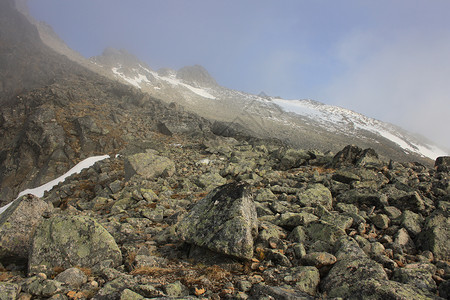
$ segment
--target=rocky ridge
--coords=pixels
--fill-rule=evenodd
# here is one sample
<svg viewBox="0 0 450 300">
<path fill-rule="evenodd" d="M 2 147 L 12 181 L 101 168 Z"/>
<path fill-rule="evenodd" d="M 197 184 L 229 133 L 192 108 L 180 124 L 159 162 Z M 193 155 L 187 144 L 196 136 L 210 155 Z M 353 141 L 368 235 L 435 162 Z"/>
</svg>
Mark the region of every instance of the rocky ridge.
<svg viewBox="0 0 450 300">
<path fill-rule="evenodd" d="M 156 143 L 146 151 L 131 154 L 124 149 L 121 156 L 98 162 L 95 166 L 69 178 L 39 199 L 25 196 L 1 215 L 0 226 L 2 231 L 16 221 L 18 212 L 26 215 L 40 202 L 43 209 L 28 220 L 31 234 L 24 236 L 21 231 L 0 240 L 3 249 L 16 239 L 30 249 L 26 258 L 14 247 L 6 254 L 0 252 L 1 271 L 0 296 L 10 299 L 251 299 L 329 299 L 338 297 L 346 299 L 381 299 L 446 299 L 450 292 L 450 248 L 448 244 L 450 228 L 450 194 L 448 157 L 437 159 L 435 169 L 416 163 L 402 163 L 381 161 L 374 150 L 348 146 L 336 154 L 293 149 L 271 142 L 260 140 L 247 141 L 228 137 L 209 137 L 198 140 L 175 134 L 171 136 L 154 136 Z M 146 167 L 127 164 L 137 158 L 144 159 Z M 155 174 L 153 164 L 163 171 Z M 126 168 L 140 169 L 127 174 Z"/>
</svg>

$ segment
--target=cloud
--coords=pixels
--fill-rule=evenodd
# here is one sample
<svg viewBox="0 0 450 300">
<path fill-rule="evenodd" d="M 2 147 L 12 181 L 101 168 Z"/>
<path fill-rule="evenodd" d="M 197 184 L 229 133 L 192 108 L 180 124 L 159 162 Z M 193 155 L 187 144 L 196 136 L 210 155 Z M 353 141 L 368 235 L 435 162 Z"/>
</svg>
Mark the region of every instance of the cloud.
<svg viewBox="0 0 450 300">
<path fill-rule="evenodd" d="M 374 33 L 370 32 L 355 32 L 340 41 L 336 48 L 337 59 L 345 65 L 346 70 L 328 86 L 324 89 L 323 96 L 338 105 L 355 110 L 375 118 L 393 123 L 413 132 L 418 133 L 450 149 L 450 139 L 448 131 L 450 127 L 450 86 L 447 81 L 450 76 L 450 39 L 449 35 L 435 36 L 418 36 L 413 33 L 406 33 L 400 38 L 397 34 L 396 39 L 386 39 Z"/>
</svg>

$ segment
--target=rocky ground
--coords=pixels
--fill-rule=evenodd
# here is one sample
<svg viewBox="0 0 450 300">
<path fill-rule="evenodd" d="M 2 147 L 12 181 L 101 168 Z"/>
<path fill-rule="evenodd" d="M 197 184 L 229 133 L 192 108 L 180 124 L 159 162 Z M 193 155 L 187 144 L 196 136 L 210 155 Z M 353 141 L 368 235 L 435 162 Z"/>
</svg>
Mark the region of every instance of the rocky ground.
<svg viewBox="0 0 450 300">
<path fill-rule="evenodd" d="M 105 160 L 79 174 L 72 176 L 41 198 L 26 196 L 16 201 L 0 217 L 0 299 L 256 299 L 447 299 L 450 295 L 450 187 L 449 183 L 450 157 L 437 159 L 435 169 L 415 163 L 382 162 L 373 150 L 349 146 L 336 154 L 291 149 L 266 141 L 247 141 L 215 136 L 196 140 L 177 135 L 153 134 L 153 145 L 142 151 L 123 149 L 120 156 Z"/>
</svg>

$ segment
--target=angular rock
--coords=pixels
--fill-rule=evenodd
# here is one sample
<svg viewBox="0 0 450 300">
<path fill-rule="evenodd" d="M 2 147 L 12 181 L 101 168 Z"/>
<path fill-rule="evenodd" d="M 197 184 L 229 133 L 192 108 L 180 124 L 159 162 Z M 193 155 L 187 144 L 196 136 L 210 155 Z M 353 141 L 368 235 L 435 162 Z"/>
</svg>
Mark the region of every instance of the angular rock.
<svg viewBox="0 0 450 300">
<path fill-rule="evenodd" d="M 140 153 L 136 154 L 126 157 L 124 161 L 125 175 L 126 180 L 129 180 L 132 176 L 136 174 L 141 176 L 146 179 L 151 180 L 161 176 L 166 177 L 172 176 L 175 172 L 175 165 L 173 161 L 168 158 L 161 156 L 156 154 L 156 151 L 148 149 L 146 153 Z"/>
<path fill-rule="evenodd" d="M 401 224 L 409 233 L 412 237 L 415 237 L 421 232 L 422 228 L 423 218 L 419 215 L 415 213 L 408 210 L 405 210 L 402 215 L 401 218 Z"/>
<path fill-rule="evenodd" d="M 183 219 L 178 223 L 177 228 L 178 235 L 187 242 L 221 253 L 233 256 L 240 258 L 249 259 L 253 258 L 253 244 L 258 232 L 258 225 L 256 209 L 252 198 L 249 194 L 246 184 L 240 183 L 231 183 L 219 187 L 210 192 L 206 197 L 199 201 Z"/>
<path fill-rule="evenodd" d="M 122 260 L 122 255 L 113 237 L 101 225 L 91 218 L 79 216 L 71 216 L 57 215 L 43 221 L 36 230 L 32 245 L 30 252 L 28 269 L 31 274 L 42 272 L 48 275 L 54 274 L 54 268 L 68 268 L 76 266 L 81 267 L 91 268 L 95 270 L 99 268 L 99 263 L 106 260 L 111 260 L 113 266 L 117 266 L 121 264 Z"/>
<path fill-rule="evenodd" d="M 6 262 L 10 263 L 22 261 L 26 261 L 28 259 L 29 249 L 32 237 L 38 225 L 42 220 L 42 214 L 52 208 L 44 201 L 32 195 L 28 195 L 20 198 L 13 202 L 0 216 L 0 262 Z"/>
<path fill-rule="evenodd" d="M 390 220 L 388 216 L 384 214 L 377 214 L 372 217 L 371 216 L 371 220 L 376 227 L 380 229 L 385 229 L 389 227 Z"/>
<path fill-rule="evenodd" d="M 328 296 L 333 297 L 348 297 L 348 291 L 357 286 L 359 286 L 361 281 L 372 279 L 377 281 L 388 280 L 388 278 L 382 266 L 374 261 L 368 258 L 366 254 L 360 249 L 355 241 L 346 237 L 342 237 L 336 245 L 339 246 L 338 251 L 336 254 L 337 260 L 328 274 L 322 281 L 322 289 L 327 292 Z"/>
<path fill-rule="evenodd" d="M 283 287 L 285 288 L 278 287 L 274 287 L 266 285 L 264 283 L 254 284 L 251 290 L 251 296 L 255 299 L 271 299 L 288 300 L 292 300 L 296 299 L 301 300 L 313 300 L 314 297 L 305 292 L 297 291 L 293 288 Z"/>
<path fill-rule="evenodd" d="M 320 281 L 320 275 L 318 269 L 314 267 L 308 266 L 300 266 L 298 267 L 293 267 L 289 269 L 281 274 L 284 282 L 295 287 L 296 290 L 307 293 L 311 295 L 315 295 Z"/>
<path fill-rule="evenodd" d="M 122 292 L 121 297 L 120 295 L 120 300 L 138 300 L 145 299 L 143 296 L 137 293 L 136 293 L 129 289 L 124 289 Z"/>
<path fill-rule="evenodd" d="M 312 206 L 323 205 L 326 209 L 331 210 L 332 208 L 332 203 L 333 199 L 330 190 L 322 184 L 315 184 L 310 186 L 303 192 L 299 193 L 298 197 L 301 205 L 306 206 Z"/>
<path fill-rule="evenodd" d="M 303 164 L 312 157 L 304 150 L 288 149 L 281 159 L 280 164 L 280 169 L 285 170 L 291 169 L 292 168 L 296 168 Z"/>
<path fill-rule="evenodd" d="M 402 228 L 397 232 L 397 233 L 394 238 L 394 243 L 399 246 L 404 250 L 408 252 L 412 252 L 415 250 L 415 246 L 413 241 L 409 235 L 406 229 Z"/>
<path fill-rule="evenodd" d="M 334 175 L 333 173 L 332 179 L 343 183 L 349 184 L 355 181 L 360 181 L 361 179 L 359 176 L 349 171 L 342 170 L 338 170 Z"/>
<path fill-rule="evenodd" d="M 286 212 L 281 215 L 277 221 L 277 225 L 288 228 L 288 229 L 292 229 L 298 226 L 305 225 L 306 225 L 314 221 L 318 220 L 318 217 L 312 214 L 306 212 L 298 213 Z"/>
<path fill-rule="evenodd" d="M 383 163 L 379 160 L 378 155 L 374 150 L 370 148 L 362 150 L 360 147 L 353 145 L 347 145 L 344 149 L 340 151 L 333 157 L 332 164 L 335 167 L 354 165 L 363 167 L 372 168 L 379 168 Z"/>
<path fill-rule="evenodd" d="M 436 292 L 437 288 L 436 282 L 434 281 L 432 276 L 434 273 L 436 268 L 432 265 L 413 264 L 411 265 L 407 265 L 403 268 L 398 268 L 394 271 L 393 275 L 392 280 L 403 283 L 412 285 L 418 288 L 432 292 Z"/>
<path fill-rule="evenodd" d="M 20 291 L 21 290 L 20 285 L 12 283 L 6 282 L 0 282 L 0 299 L 2 300 L 17 299 L 17 297 Z"/>
<path fill-rule="evenodd" d="M 438 213 L 428 218 L 422 231 L 419 235 L 417 245 L 419 245 L 422 250 L 428 250 L 432 252 L 437 259 L 446 260 L 450 260 L 450 249 L 449 245 L 450 237 L 450 217 L 446 217 L 445 215 Z"/>
<path fill-rule="evenodd" d="M 450 170 L 450 156 L 444 156 L 436 158 L 435 163 L 435 167 L 436 167 L 438 172 L 449 172 Z"/>
<path fill-rule="evenodd" d="M 337 260 L 335 256 L 329 253 L 325 252 L 311 252 L 302 257 L 301 262 L 303 265 L 314 266 L 317 268 L 319 268 L 323 266 L 333 265 Z"/>
<path fill-rule="evenodd" d="M 187 296 L 189 295 L 189 291 L 187 287 L 183 285 L 180 281 L 175 281 L 177 282 L 167 284 L 163 286 L 163 290 L 165 294 L 171 297 L 180 297 Z"/>
<path fill-rule="evenodd" d="M 346 234 L 344 230 L 334 225 L 324 222 L 319 221 L 317 222 L 312 222 L 306 227 L 306 231 L 311 240 L 318 240 L 323 241 L 331 245 L 333 245 L 341 236 L 345 236 Z"/>
<path fill-rule="evenodd" d="M 206 174 L 203 174 L 196 180 L 196 184 L 200 187 L 205 189 L 209 191 L 218 186 L 225 184 L 227 180 L 221 176 L 217 173 L 210 173 Z"/>
<path fill-rule="evenodd" d="M 368 278 L 370 279 L 359 280 L 352 286 L 344 288 L 332 290 L 328 295 L 330 298 L 337 297 L 345 299 L 398 299 L 405 300 L 409 299 L 438 300 L 443 299 L 431 293 L 417 288 L 414 286 L 408 284 L 404 284 L 390 280 L 380 280 Z"/>
<path fill-rule="evenodd" d="M 68 285 L 73 288 L 77 288 L 81 286 L 83 284 L 87 282 L 87 277 L 84 272 L 77 268 L 69 268 L 59 274 L 55 277 L 55 280 Z"/>
</svg>

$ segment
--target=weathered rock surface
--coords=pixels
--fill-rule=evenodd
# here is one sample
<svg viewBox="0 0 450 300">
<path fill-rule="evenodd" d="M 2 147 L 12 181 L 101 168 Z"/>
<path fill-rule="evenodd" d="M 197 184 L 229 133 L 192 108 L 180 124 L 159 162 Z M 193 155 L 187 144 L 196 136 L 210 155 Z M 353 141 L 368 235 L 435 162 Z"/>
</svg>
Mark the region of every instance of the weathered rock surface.
<svg viewBox="0 0 450 300">
<path fill-rule="evenodd" d="M 16 200 L 9 207 L 9 208 L 0 215 L 0 262 L 9 263 L 19 260 L 26 261 L 29 253 L 29 246 L 31 243 L 32 238 L 37 227 L 42 220 L 42 216 L 45 212 L 49 212 L 52 208 L 46 202 L 34 196 L 28 195 Z"/>
<path fill-rule="evenodd" d="M 139 175 L 147 179 L 153 179 L 160 176 L 166 177 L 174 175 L 175 170 L 175 166 L 173 162 L 169 159 L 165 157 L 157 155 L 154 150 L 150 150 L 145 153 L 140 153 L 136 154 L 126 157 L 125 162 L 125 176 L 127 180 L 131 178 L 135 174 Z"/>
<path fill-rule="evenodd" d="M 247 190 L 246 185 L 237 183 L 232 183 L 216 188 L 194 206 L 191 211 L 177 226 L 177 231 L 180 237 L 187 242 L 222 253 L 250 260 L 253 256 L 253 243 L 257 235 L 258 225 L 256 210 L 253 200 Z"/>
<path fill-rule="evenodd" d="M 103 261 L 110 260 L 113 266 L 117 266 L 121 264 L 122 260 L 121 252 L 111 235 L 99 224 L 94 220 L 87 217 L 57 215 L 42 222 L 36 231 L 32 244 L 29 259 L 29 273 L 34 274 L 41 272 L 48 274 L 54 274 L 54 268 L 68 268 L 76 266 L 98 269 L 100 268 L 99 264 Z"/>
</svg>

